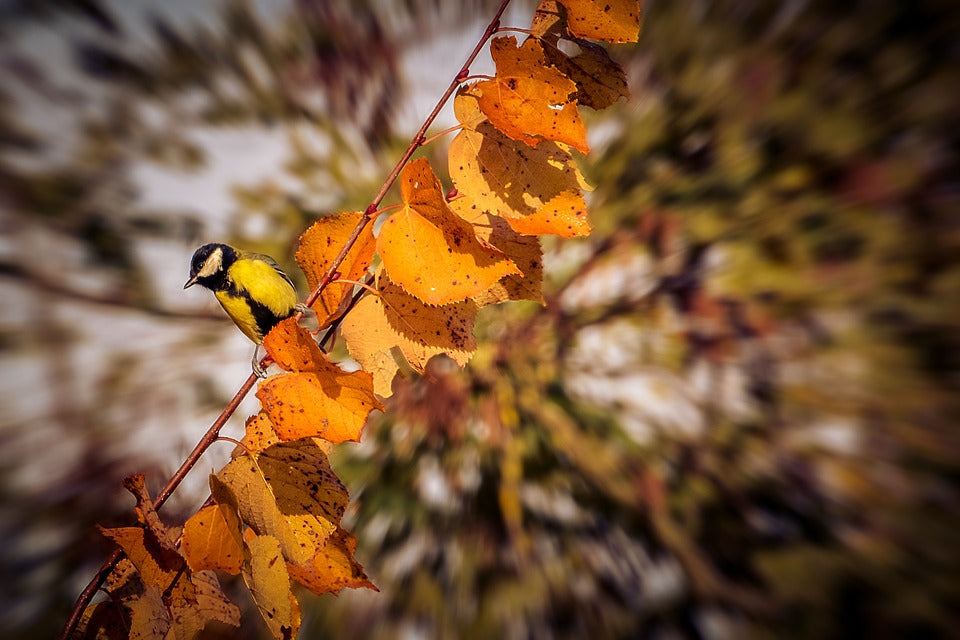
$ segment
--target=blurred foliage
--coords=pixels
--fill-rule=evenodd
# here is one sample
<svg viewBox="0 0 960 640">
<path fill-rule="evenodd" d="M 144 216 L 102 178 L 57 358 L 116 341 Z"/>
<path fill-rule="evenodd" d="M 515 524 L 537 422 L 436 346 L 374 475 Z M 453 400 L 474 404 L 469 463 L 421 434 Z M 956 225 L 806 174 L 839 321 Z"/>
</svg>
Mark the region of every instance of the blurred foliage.
<svg viewBox="0 0 960 640">
<path fill-rule="evenodd" d="M 830 2 L 650 3 L 639 51 L 618 50 L 628 63 L 635 102 L 623 106 L 601 156 L 592 166 L 594 237 L 552 246 L 545 259 L 554 290 L 544 309 L 519 304 L 484 315 L 485 346 L 464 374 L 439 360 L 423 378 L 397 382 L 387 416 L 369 429 L 363 446 L 338 450 L 338 468 L 357 502 L 351 515 L 362 558 L 383 594 L 352 593 L 319 605 L 315 627 L 331 637 L 536 637 L 847 638 L 954 637 L 960 601 L 960 553 L 954 539 L 958 525 L 958 303 L 960 299 L 957 98 L 956 10 L 947 3 L 868 2 L 846 8 Z"/>
</svg>

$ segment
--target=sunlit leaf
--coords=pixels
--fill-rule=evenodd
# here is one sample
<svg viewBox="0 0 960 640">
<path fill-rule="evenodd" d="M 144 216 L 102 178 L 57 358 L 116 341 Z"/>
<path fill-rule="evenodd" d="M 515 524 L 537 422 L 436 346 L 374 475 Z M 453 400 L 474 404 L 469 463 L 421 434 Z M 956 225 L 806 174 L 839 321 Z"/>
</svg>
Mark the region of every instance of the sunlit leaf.
<svg viewBox="0 0 960 640">
<path fill-rule="evenodd" d="M 567 10 L 567 27 L 571 34 L 584 38 L 617 42 L 634 42 L 638 40 L 641 22 L 641 8 L 638 0 L 558 0 Z"/>
<path fill-rule="evenodd" d="M 507 222 L 501 218 L 484 212 L 465 195 L 451 201 L 451 207 L 455 212 L 473 225 L 478 237 L 504 252 L 522 270 L 522 275 L 510 275 L 495 284 L 487 291 L 473 298 L 479 307 L 509 300 L 531 300 L 543 303 L 542 286 L 543 267 L 542 262 L 542 251 L 539 238 L 529 235 L 522 235 L 513 230 Z"/>
<path fill-rule="evenodd" d="M 474 123 L 461 131 L 451 144 L 448 157 L 449 172 L 460 193 L 470 196 L 474 204 L 491 213 L 507 218 L 513 218 L 531 215 L 553 198 L 566 192 L 590 189 L 565 146 L 546 141 L 532 148 L 505 135 L 488 122 L 477 122 L 473 114 L 478 111 L 475 91 L 466 88 L 456 96 L 455 107 L 460 121 Z"/>
<path fill-rule="evenodd" d="M 405 166 L 400 179 L 404 206 L 384 223 L 378 238 L 378 251 L 382 258 L 384 267 L 392 281 L 409 293 L 428 304 L 438 305 L 459 302 L 486 290 L 505 275 L 519 273 L 519 269 L 499 251 L 478 241 L 471 226 L 451 211 L 446 201 L 439 181 L 425 159 L 419 159 Z"/>
<path fill-rule="evenodd" d="M 506 220 L 516 232 L 526 235 L 535 235 L 552 234 L 567 238 L 589 235 L 591 229 L 587 216 L 586 204 L 582 195 L 578 192 L 568 192 L 560 194 L 552 199 L 534 213 L 523 218 L 510 219 Z"/>
<path fill-rule="evenodd" d="M 533 147 L 545 140 L 565 143 L 585 153 L 589 151 L 585 129 L 572 95 L 577 91 L 576 84 L 547 62 L 542 46 L 536 39 L 530 38 L 518 47 L 516 38 L 510 36 L 493 39 L 490 44 L 490 50 L 497 68 L 496 78 L 479 82 L 476 86 L 480 93 L 479 106 L 490 122 L 509 137 L 520 140 Z"/>
<path fill-rule="evenodd" d="M 381 278 L 380 296 L 369 295 L 363 298 L 345 318 L 341 331 L 351 355 L 367 370 L 373 373 L 376 394 L 389 397 L 391 390 L 390 384 L 398 368 L 396 357 L 404 358 L 415 371 L 422 372 L 427 361 L 436 354 L 445 353 L 462 365 L 466 363 L 476 348 L 473 326 L 476 315 L 476 305 L 472 300 L 443 306 L 426 305 L 386 279 Z"/>
<path fill-rule="evenodd" d="M 243 563 L 243 551 L 240 522 L 233 509 L 222 509 L 215 504 L 203 508 L 185 523 L 181 543 L 184 555 L 190 568 L 195 571 L 206 569 L 222 570 L 234 575 L 238 574 Z"/>
<path fill-rule="evenodd" d="M 297 262 L 306 275 L 308 285 L 312 292 L 316 287 L 361 220 L 362 212 L 346 212 L 319 219 L 301 235 L 296 256 Z M 367 224 L 338 268 L 342 279 L 358 281 L 370 265 L 375 247 L 375 241 L 372 234 L 372 225 Z M 324 290 L 312 306 L 317 314 L 321 329 L 326 326 L 341 312 L 341 303 L 348 299 L 347 295 L 354 285 L 332 282 Z"/>
</svg>

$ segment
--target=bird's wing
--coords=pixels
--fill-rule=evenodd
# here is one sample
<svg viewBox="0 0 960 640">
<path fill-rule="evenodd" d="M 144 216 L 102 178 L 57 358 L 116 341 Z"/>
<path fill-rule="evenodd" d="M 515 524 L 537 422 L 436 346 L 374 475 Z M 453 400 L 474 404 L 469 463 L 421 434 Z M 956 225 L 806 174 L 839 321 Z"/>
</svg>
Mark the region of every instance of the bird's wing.
<svg viewBox="0 0 960 640">
<path fill-rule="evenodd" d="M 289 276 L 285 273 L 277 262 L 271 257 L 265 254 L 255 253 L 247 253 L 244 257 L 248 259 L 258 260 L 266 263 L 272 267 L 277 273 L 293 287 L 295 288 L 294 284 Z"/>
</svg>

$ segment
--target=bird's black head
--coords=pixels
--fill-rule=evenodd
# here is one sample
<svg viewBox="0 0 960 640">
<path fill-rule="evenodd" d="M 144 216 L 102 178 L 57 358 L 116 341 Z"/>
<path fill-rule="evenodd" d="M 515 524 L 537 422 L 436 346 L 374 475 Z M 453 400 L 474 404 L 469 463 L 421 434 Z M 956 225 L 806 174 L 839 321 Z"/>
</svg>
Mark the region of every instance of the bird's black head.
<svg viewBox="0 0 960 640">
<path fill-rule="evenodd" d="M 226 287 L 226 271 L 237 259 L 237 251 L 228 245 L 217 243 L 210 243 L 199 247 L 195 252 L 191 260 L 190 277 L 184 286 L 186 288 L 198 284 L 212 290 L 218 290 Z"/>
</svg>

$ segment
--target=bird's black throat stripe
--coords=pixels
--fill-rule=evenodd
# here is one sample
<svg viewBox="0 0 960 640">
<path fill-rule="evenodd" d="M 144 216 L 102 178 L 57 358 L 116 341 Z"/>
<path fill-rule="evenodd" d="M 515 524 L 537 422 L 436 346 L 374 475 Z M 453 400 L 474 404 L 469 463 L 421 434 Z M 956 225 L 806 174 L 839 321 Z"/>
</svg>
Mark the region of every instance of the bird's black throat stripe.
<svg viewBox="0 0 960 640">
<path fill-rule="evenodd" d="M 248 304 L 257 325 L 258 330 L 263 338 L 278 322 L 293 314 L 291 313 L 280 317 L 276 314 L 265 305 L 253 299 L 247 291 L 240 291 L 233 289 L 231 294 L 244 299 Z"/>
</svg>

